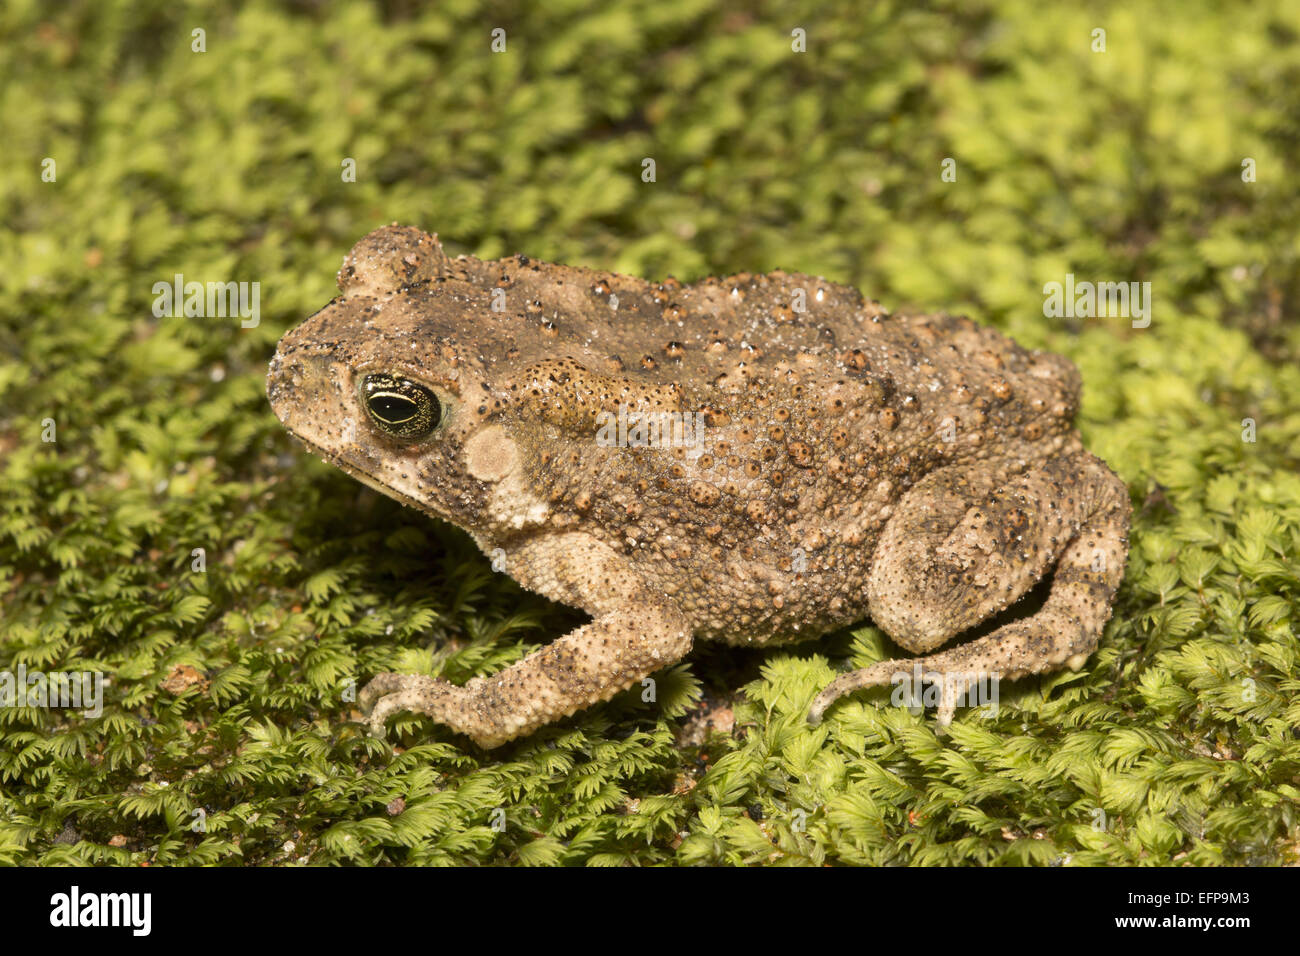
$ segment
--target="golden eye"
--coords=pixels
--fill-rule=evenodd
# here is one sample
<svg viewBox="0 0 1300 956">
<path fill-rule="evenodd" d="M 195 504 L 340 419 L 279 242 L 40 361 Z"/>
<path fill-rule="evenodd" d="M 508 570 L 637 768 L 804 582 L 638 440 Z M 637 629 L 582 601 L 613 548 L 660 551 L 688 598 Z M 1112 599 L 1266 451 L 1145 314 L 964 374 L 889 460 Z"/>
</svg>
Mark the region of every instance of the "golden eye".
<svg viewBox="0 0 1300 956">
<path fill-rule="evenodd" d="M 427 436 L 436 429 L 442 418 L 443 412 L 441 402 L 431 389 L 398 375 L 382 373 L 365 376 L 362 385 L 362 400 L 369 416 L 378 429 L 391 437 L 406 441 L 415 441 Z"/>
</svg>

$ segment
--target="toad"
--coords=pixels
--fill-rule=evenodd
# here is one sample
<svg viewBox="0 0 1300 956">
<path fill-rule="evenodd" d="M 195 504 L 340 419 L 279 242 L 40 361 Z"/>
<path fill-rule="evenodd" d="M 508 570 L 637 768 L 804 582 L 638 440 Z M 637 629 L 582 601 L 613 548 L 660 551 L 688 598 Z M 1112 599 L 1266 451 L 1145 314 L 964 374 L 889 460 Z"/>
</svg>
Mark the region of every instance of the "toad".
<svg viewBox="0 0 1300 956">
<path fill-rule="evenodd" d="M 684 284 L 540 262 L 522 255 L 490 261 L 446 254 L 435 235 L 394 224 L 366 235 L 347 255 L 338 276 L 340 295 L 282 338 L 266 386 L 275 415 L 310 450 L 386 496 L 461 527 L 522 586 L 587 612 L 592 620 L 506 668 L 458 686 L 424 674 L 379 674 L 359 695 L 374 733 L 398 710 L 423 713 L 489 749 L 609 698 L 684 657 L 697 639 L 756 646 L 808 640 L 868 618 L 915 658 L 884 661 L 836 678 L 810 705 L 814 724 L 841 695 L 915 674 L 937 687 L 937 721 L 947 724 L 974 679 L 1007 679 L 1082 666 L 1101 638 L 1125 565 L 1131 505 L 1125 484 L 1083 445 L 1072 421 L 1079 404 L 1080 375 L 1065 357 L 1021 347 L 992 328 L 946 314 L 893 314 L 846 286 L 798 273 L 741 274 Z M 973 639 L 940 649 L 1015 602 L 1049 574 L 1051 587 L 1041 608 Z"/>
</svg>

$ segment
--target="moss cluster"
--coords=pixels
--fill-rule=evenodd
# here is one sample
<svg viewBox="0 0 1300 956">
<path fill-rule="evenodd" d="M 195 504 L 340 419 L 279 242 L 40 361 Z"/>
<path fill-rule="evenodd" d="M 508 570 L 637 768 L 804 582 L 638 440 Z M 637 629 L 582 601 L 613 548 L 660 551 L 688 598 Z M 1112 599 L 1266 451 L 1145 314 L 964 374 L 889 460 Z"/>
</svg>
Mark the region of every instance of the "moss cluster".
<svg viewBox="0 0 1300 956">
<path fill-rule="evenodd" d="M 0 94 L 0 538 L 0 671 L 102 671 L 107 684 L 101 718 L 41 707 L 0 707 L 0 863 L 681 863 L 1284 863 L 1300 858 L 1300 637 L 1300 240 L 1300 6 L 1268 0 L 1242 12 L 1201 0 L 1049 10 L 1030 0 L 810 5 L 768 3 L 727 11 L 697 0 L 552 5 L 256 2 L 9 2 L 0 7 L 6 76 Z M 791 268 L 851 283 L 890 306 L 959 311 L 1075 360 L 1084 375 L 1084 438 L 1128 483 L 1137 506 L 1129 571 L 1104 642 L 1082 672 L 1006 686 L 997 717 L 961 712 L 949 735 L 875 693 L 844 702 L 815 730 L 802 722 L 809 700 L 834 672 L 898 653 L 869 625 L 813 645 L 758 653 L 708 647 L 661 677 L 655 705 L 632 693 L 488 755 L 428 721 L 403 715 L 383 743 L 365 736 L 346 689 L 383 669 L 437 673 L 456 681 L 501 668 L 580 620 L 497 576 L 461 533 L 404 510 L 293 448 L 262 394 L 266 362 L 279 335 L 330 299 L 339 258 L 366 231 L 393 220 L 438 230 L 453 252 L 527 255 L 657 277 Z M 1152 283 L 1152 320 L 1044 318 L 1043 285 L 1065 277 Z M 262 320 L 154 317 L 154 283 L 186 280 L 260 282 Z"/>
</svg>

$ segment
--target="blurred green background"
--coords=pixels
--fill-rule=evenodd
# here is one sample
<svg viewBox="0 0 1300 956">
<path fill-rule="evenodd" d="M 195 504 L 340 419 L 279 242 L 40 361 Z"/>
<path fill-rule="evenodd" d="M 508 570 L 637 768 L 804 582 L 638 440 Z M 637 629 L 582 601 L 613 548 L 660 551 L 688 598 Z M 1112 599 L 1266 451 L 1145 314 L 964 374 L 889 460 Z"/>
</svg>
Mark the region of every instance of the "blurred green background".
<svg viewBox="0 0 1300 956">
<path fill-rule="evenodd" d="M 7 0 L 0 17 L 0 670 L 100 670 L 108 681 L 101 719 L 31 707 L 0 708 L 0 863 L 517 864 L 1271 864 L 1299 862 L 1300 374 L 1300 4 L 1099 3 L 1053 10 L 1032 2 L 714 5 L 691 0 L 607 4 L 42 2 Z M 870 625 L 812 645 L 760 652 L 705 647 L 661 677 L 656 706 L 631 693 L 489 754 L 423 718 L 395 718 L 386 744 L 366 737 L 341 689 L 383 670 L 436 672 L 457 682 L 502 668 L 582 619 L 495 576 L 465 536 L 379 497 L 293 446 L 266 406 L 263 374 L 277 338 L 332 297 L 335 269 L 356 238 L 391 220 L 437 230 L 452 252 L 529 256 L 659 278 L 788 268 L 851 283 L 888 306 L 959 312 L 1072 358 L 1084 374 L 1084 439 L 1128 482 L 1136 508 L 1129 571 L 1104 643 L 1082 672 L 1005 685 L 997 718 L 961 711 L 949 734 L 869 693 L 845 702 L 816 730 L 802 722 L 810 697 L 838 670 L 899 653 Z M 1042 286 L 1070 272 L 1081 279 L 1151 282 L 1154 321 L 1044 318 Z M 197 281 L 259 281 L 262 320 L 153 317 L 153 285 L 178 273 Z M 645 157 L 656 160 L 657 182 L 640 180 Z"/>
</svg>

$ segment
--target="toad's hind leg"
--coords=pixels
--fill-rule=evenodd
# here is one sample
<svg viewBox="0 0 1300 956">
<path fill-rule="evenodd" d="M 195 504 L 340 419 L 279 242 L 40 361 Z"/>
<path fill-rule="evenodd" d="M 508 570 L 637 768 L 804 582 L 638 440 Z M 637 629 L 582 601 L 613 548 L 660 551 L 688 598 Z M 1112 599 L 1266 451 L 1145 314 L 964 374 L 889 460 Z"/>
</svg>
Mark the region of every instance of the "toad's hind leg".
<svg viewBox="0 0 1300 956">
<path fill-rule="evenodd" d="M 873 621 L 910 651 L 927 651 L 1018 600 L 1056 560 L 1049 597 L 1039 611 L 969 643 L 914 660 L 888 660 L 837 678 L 815 699 L 808 717 L 815 725 L 834 700 L 857 689 L 896 682 L 919 673 L 940 688 L 938 722 L 947 724 L 968 688 L 987 680 L 1011 679 L 1058 669 L 1063 663 L 1077 670 L 1097 646 L 1124 570 L 1131 507 L 1124 484 L 1100 460 L 1078 447 L 1005 481 L 979 474 L 980 469 L 955 466 L 930 475 L 907 494 L 882 534 L 867 591 Z"/>
</svg>

